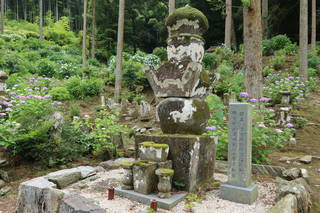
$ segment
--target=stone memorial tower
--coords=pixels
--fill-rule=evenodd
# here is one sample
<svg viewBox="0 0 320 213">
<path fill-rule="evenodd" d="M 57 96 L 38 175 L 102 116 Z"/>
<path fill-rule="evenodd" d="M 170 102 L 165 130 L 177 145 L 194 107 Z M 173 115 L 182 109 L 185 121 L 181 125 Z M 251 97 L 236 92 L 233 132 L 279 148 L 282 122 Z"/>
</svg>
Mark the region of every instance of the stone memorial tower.
<svg viewBox="0 0 320 213">
<path fill-rule="evenodd" d="M 136 135 L 136 148 L 141 142 L 150 141 L 163 144 L 168 144 L 170 148 L 169 157 L 172 162 L 174 171 L 173 182 L 182 185 L 186 190 L 191 191 L 195 190 L 197 186 L 213 177 L 215 154 L 215 144 L 218 138 L 212 138 L 201 135 L 205 130 L 209 116 L 209 109 L 207 104 L 203 99 L 207 93 L 206 88 L 201 82 L 207 78 L 204 72 L 202 72 L 202 61 L 204 54 L 204 40 L 201 35 L 208 30 L 208 21 L 202 12 L 190 6 L 186 6 L 178 9 L 168 17 L 166 24 L 168 29 L 169 38 L 167 40 L 167 47 L 168 61 L 163 63 L 159 68 L 150 67 L 146 68 L 146 73 L 155 95 L 160 101 L 157 107 L 157 113 L 163 134 L 153 135 Z"/>
</svg>

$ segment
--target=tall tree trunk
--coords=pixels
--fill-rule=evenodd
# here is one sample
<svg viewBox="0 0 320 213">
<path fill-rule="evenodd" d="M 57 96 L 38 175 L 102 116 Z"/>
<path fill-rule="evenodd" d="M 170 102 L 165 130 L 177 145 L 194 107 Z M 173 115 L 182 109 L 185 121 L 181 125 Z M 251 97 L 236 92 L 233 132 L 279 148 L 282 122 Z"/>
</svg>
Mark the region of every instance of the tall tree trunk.
<svg viewBox="0 0 320 213">
<path fill-rule="evenodd" d="M 232 25 L 232 0 L 226 0 L 226 11 L 225 28 L 225 39 L 224 44 L 225 42 L 225 47 L 230 48 L 231 48 L 231 41 Z"/>
<path fill-rule="evenodd" d="M 0 0 L 1 1 L 0 4 L 1 2 L 0 7 L 1 7 L 0 14 L 0 35 L 4 33 L 4 21 L 5 17 L 4 12 L 5 3 L 4 0 Z"/>
<path fill-rule="evenodd" d="M 311 50 L 315 50 L 316 48 L 316 23 L 317 25 L 316 20 L 316 0 L 312 0 L 312 27 L 311 42 Z"/>
<path fill-rule="evenodd" d="M 169 0 L 169 15 L 171 15 L 174 11 L 176 6 L 174 5 L 176 4 L 175 1 L 176 0 Z"/>
<path fill-rule="evenodd" d="M 20 19 L 19 18 L 19 0 L 17 0 L 16 3 L 16 20 Z"/>
<path fill-rule="evenodd" d="M 256 98 L 260 98 L 262 95 L 263 82 L 262 73 L 262 47 L 261 43 L 262 37 L 261 14 L 261 0 L 251 1 L 251 5 L 248 7 L 244 7 L 244 49 L 245 71 L 245 83 L 246 91 L 249 93 L 250 97 Z"/>
<path fill-rule="evenodd" d="M 236 47 L 237 47 L 237 40 L 235 27 L 233 17 L 232 20 L 232 25 L 231 29 L 232 29 L 231 39 L 231 43 Z"/>
<path fill-rule="evenodd" d="M 24 16 L 24 21 L 27 21 L 27 5 L 28 5 L 26 0 L 24 2 L 23 12 Z"/>
<path fill-rule="evenodd" d="M 83 66 L 86 66 L 87 61 L 86 54 L 86 45 L 87 29 L 87 0 L 85 0 L 83 1 L 84 5 L 83 20 L 83 36 L 82 40 L 83 38 L 82 45 L 82 60 Z"/>
<path fill-rule="evenodd" d="M 43 0 L 39 0 L 39 35 L 41 40 L 45 39 L 44 38 L 43 31 Z"/>
<path fill-rule="evenodd" d="M 269 30 L 268 21 L 268 1 L 270 0 L 262 0 L 262 26 L 263 38 L 264 40 L 268 39 Z"/>
<path fill-rule="evenodd" d="M 95 54 L 96 38 L 96 0 L 92 0 L 92 4 L 93 10 L 92 10 L 93 12 L 92 17 L 93 15 L 92 26 L 92 32 L 91 49 L 91 58 L 95 58 Z"/>
<path fill-rule="evenodd" d="M 56 0 L 55 5 L 55 18 L 56 22 L 59 21 L 59 7 L 58 0 Z"/>
<path fill-rule="evenodd" d="M 300 23 L 299 36 L 300 56 L 300 74 L 299 72 L 300 77 L 301 77 L 307 80 L 308 78 L 308 0 L 300 0 Z"/>
<path fill-rule="evenodd" d="M 114 98 L 117 103 L 120 103 L 121 88 L 122 80 L 122 59 L 123 55 L 124 37 L 124 28 L 125 4 L 125 0 L 119 0 L 119 9 L 118 26 L 117 45 L 116 67 L 115 72 L 115 78 L 116 76 L 115 83 L 115 91 Z"/>
</svg>

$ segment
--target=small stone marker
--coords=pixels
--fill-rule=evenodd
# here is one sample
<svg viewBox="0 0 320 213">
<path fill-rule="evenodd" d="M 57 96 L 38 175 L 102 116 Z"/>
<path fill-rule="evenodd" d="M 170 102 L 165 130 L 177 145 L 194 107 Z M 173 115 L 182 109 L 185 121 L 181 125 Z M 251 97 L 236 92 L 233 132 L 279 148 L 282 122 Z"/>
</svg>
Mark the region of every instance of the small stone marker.
<svg viewBox="0 0 320 213">
<path fill-rule="evenodd" d="M 228 157 L 228 182 L 221 185 L 221 197 L 224 199 L 239 203 L 248 204 L 252 204 L 257 199 L 258 193 L 257 186 L 251 182 L 252 155 L 252 106 L 247 103 L 230 103 L 229 128 L 229 134 Z"/>
</svg>

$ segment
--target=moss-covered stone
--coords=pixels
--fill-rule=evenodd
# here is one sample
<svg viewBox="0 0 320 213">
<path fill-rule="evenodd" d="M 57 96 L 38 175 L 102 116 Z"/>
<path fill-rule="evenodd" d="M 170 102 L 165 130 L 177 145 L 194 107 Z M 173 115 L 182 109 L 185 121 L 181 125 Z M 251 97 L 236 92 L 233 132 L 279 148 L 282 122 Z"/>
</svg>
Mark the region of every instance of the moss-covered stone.
<svg viewBox="0 0 320 213">
<path fill-rule="evenodd" d="M 176 134 L 172 135 L 166 134 L 148 134 L 144 135 L 135 135 L 136 150 L 138 150 L 139 144 L 144 141 L 153 141 L 156 143 L 164 144 L 168 144 L 170 151 L 168 157 L 169 160 L 172 160 L 172 169 L 174 170 L 173 181 L 174 182 L 183 184 L 183 190 L 194 191 L 198 186 L 207 181 L 213 177 L 214 168 L 215 164 L 215 145 L 217 141 L 217 138 L 212 138 L 208 136 L 198 135 L 182 135 Z"/>
<path fill-rule="evenodd" d="M 169 16 L 166 22 L 167 27 L 168 26 L 171 26 L 175 24 L 177 21 L 178 20 L 185 19 L 194 20 L 198 20 L 201 27 L 205 29 L 206 30 L 208 30 L 209 26 L 209 23 L 207 17 L 199 10 L 195 8 L 188 6 L 186 6 L 175 10 L 173 14 Z"/>
<path fill-rule="evenodd" d="M 198 99 L 169 98 L 168 98 L 160 102 L 157 109 L 160 121 L 160 125 L 163 132 L 169 134 L 193 134 L 200 135 L 204 132 L 209 116 L 209 109 L 207 103 L 202 100 Z"/>
<path fill-rule="evenodd" d="M 144 167 L 144 168 L 157 164 L 155 162 L 143 160 L 136 160 L 138 161 L 134 161 L 133 164 L 140 167 Z"/>
<path fill-rule="evenodd" d="M 156 175 L 165 176 L 173 176 L 174 174 L 174 170 L 170 169 L 162 168 L 160 168 L 156 170 Z"/>
<path fill-rule="evenodd" d="M 167 149 L 170 147 L 166 144 L 159 144 L 152 142 L 143 142 L 139 144 L 140 146 L 147 147 L 152 147 L 156 149 Z"/>
<path fill-rule="evenodd" d="M 128 166 L 132 166 L 133 164 L 133 162 L 128 161 L 124 161 L 120 163 L 120 166 L 124 167 L 123 166 L 127 167 Z"/>
</svg>

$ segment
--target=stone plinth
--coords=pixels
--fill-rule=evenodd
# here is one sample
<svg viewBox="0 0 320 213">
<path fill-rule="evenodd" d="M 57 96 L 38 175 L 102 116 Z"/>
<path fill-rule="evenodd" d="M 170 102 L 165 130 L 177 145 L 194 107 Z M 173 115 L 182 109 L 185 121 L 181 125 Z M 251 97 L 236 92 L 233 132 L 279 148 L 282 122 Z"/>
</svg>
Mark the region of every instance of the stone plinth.
<svg viewBox="0 0 320 213">
<path fill-rule="evenodd" d="M 170 150 L 169 154 L 168 159 L 172 160 L 173 167 L 174 173 L 173 179 L 173 183 L 184 184 L 186 190 L 190 191 L 194 191 L 200 184 L 212 178 L 214 173 L 215 151 L 215 146 L 218 138 L 211 138 L 207 136 L 187 135 L 138 135 L 135 137 L 136 147 L 138 150 L 138 144 L 145 141 L 152 141 L 156 143 L 163 144 L 168 144 Z"/>
<path fill-rule="evenodd" d="M 252 158 L 252 105 L 245 103 L 230 103 L 229 128 L 228 158 L 228 182 L 221 185 L 221 198 L 235 202 L 247 204 L 252 204 L 256 200 L 258 195 L 257 186 L 252 184 L 251 178 Z"/>
<path fill-rule="evenodd" d="M 157 184 L 157 179 L 155 173 L 155 172 L 157 168 L 157 164 L 155 162 L 149 161 L 145 161 L 142 160 L 134 162 L 133 167 L 133 181 L 134 191 L 140 193 L 145 194 L 149 194 L 153 192 L 156 188 Z"/>
</svg>

